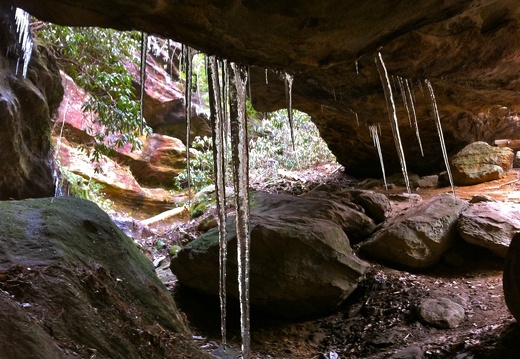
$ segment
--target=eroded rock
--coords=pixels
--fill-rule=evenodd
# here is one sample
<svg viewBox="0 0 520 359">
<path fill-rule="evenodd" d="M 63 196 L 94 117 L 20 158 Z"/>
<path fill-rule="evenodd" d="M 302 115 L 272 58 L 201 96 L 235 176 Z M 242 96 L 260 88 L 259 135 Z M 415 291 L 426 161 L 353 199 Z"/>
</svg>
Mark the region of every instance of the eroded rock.
<svg viewBox="0 0 520 359">
<path fill-rule="evenodd" d="M 362 253 L 388 264 L 400 267 L 415 269 L 421 269 L 430 267 L 437 263 L 443 254 L 454 242 L 456 238 L 456 224 L 459 213 L 467 207 L 467 203 L 450 195 L 446 194 L 435 197 L 428 201 L 423 202 L 409 209 L 405 212 L 387 221 L 365 242 L 360 247 Z"/>
</svg>

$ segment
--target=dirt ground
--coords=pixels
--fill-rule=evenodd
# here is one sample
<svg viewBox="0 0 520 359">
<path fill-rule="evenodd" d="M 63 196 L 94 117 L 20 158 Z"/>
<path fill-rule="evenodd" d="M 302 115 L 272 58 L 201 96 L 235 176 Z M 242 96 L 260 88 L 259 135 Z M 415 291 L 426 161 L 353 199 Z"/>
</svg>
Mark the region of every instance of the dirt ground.
<svg viewBox="0 0 520 359">
<path fill-rule="evenodd" d="M 432 270 L 420 273 L 413 273 L 387 268 L 375 263 L 359 287 L 338 310 L 328 316 L 301 322 L 288 322 L 266 317 L 253 312 L 251 316 L 251 345 L 253 358 L 306 358 L 310 359 L 365 358 L 451 358 L 461 359 L 482 358 L 520 358 L 520 327 L 509 312 L 504 302 L 502 286 L 502 272 L 503 260 L 482 249 L 469 245 L 462 244 L 458 251 L 463 254 L 462 262 L 456 267 L 443 262 Z M 220 341 L 220 322 L 219 305 L 217 299 L 205 297 L 176 285 L 175 278 L 168 272 L 166 260 L 160 271 L 163 280 L 172 291 L 181 310 L 186 315 L 198 344 L 210 353 L 218 348 Z M 460 326 L 454 329 L 435 329 L 421 322 L 417 314 L 417 307 L 422 300 L 429 297 L 447 297 L 462 305 L 466 311 L 466 317 Z M 330 165 L 304 173 L 288 174 L 284 180 L 262 189 L 274 192 L 302 193 L 320 183 L 329 182 L 351 187 L 356 187 L 356 180 L 342 175 L 341 170 Z M 520 202 L 519 172 L 511 172 L 503 179 L 473 186 L 455 188 L 458 198 L 468 199 L 475 194 L 486 194 L 498 200 Z M 240 351 L 240 330 L 237 307 L 231 305 L 228 311 L 228 344 L 231 350 Z M 424 199 L 450 191 L 449 187 L 431 189 L 414 189 Z M 173 242 L 186 241 L 197 235 L 186 222 L 181 226 L 184 239 L 170 238 Z M 407 201 L 395 205 L 394 212 L 402 211 L 409 205 Z M 406 192 L 404 188 L 397 188 L 383 192 L 389 195 Z M 226 358 L 237 357 L 229 354 Z"/>
</svg>

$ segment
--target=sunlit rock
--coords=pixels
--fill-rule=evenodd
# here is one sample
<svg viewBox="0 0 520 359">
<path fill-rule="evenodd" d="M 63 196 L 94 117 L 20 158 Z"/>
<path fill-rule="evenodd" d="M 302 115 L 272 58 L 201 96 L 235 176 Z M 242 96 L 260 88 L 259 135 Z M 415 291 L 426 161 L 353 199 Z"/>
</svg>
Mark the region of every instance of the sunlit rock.
<svg viewBox="0 0 520 359">
<path fill-rule="evenodd" d="M 514 152 L 509 148 L 505 147 L 501 148 L 491 146 L 485 142 L 479 141 L 471 144 L 467 146 L 455 155 L 452 159 L 451 163 L 454 183 L 458 185 L 472 185 L 493 180 L 496 180 L 504 177 L 506 172 L 512 168 Z"/>
</svg>

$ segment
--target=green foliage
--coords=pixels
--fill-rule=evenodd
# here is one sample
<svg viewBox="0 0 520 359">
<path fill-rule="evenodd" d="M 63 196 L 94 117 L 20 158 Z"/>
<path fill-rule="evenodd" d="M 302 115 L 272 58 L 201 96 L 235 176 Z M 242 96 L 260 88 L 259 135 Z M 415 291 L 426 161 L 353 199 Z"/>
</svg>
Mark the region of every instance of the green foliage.
<svg viewBox="0 0 520 359">
<path fill-rule="evenodd" d="M 213 162 L 212 141 L 210 137 L 206 136 L 202 137 L 196 136 L 193 141 L 191 147 L 196 150 L 194 158 L 190 158 L 190 176 L 191 186 L 194 188 L 195 192 L 199 192 L 203 188 L 213 183 Z M 174 179 L 174 186 L 179 190 L 183 188 L 187 185 L 187 171 L 185 170 Z"/>
<path fill-rule="evenodd" d="M 104 186 L 91 178 L 87 179 L 70 171 L 63 166 L 59 166 L 60 177 L 59 186 L 66 189 L 67 194 L 80 198 L 92 201 L 105 211 L 109 211 L 112 207 L 113 203 L 109 200 L 105 198 L 105 193 L 103 192 Z"/>
<path fill-rule="evenodd" d="M 121 32 L 111 29 L 66 27 L 49 24 L 45 24 L 35 33 L 39 40 L 54 51 L 55 56 L 62 69 L 75 80 L 78 85 L 89 92 L 90 97 L 83 106 L 84 111 L 90 111 L 97 114 L 96 122 L 105 130 L 96 135 L 96 143 L 93 153 L 94 160 L 98 161 L 101 154 L 111 154 L 114 148 L 121 147 L 128 143 L 134 148 L 138 148 L 141 144 L 139 140 L 140 130 L 140 103 L 137 99 L 132 82 L 134 78 L 122 63 L 139 63 L 139 55 L 141 34 L 137 32 Z M 143 131 L 150 132 L 147 126 Z"/>
<path fill-rule="evenodd" d="M 257 136 L 250 141 L 250 177 L 252 181 L 259 181 L 277 178 L 279 169 L 290 170 L 303 170 L 321 162 L 334 161 L 335 158 L 319 135 L 317 128 L 311 121 L 308 115 L 293 109 L 293 117 L 295 137 L 295 153 L 292 148 L 289 122 L 287 116 L 287 110 L 281 110 L 268 114 L 263 121 L 256 123 L 254 130 Z"/>
</svg>

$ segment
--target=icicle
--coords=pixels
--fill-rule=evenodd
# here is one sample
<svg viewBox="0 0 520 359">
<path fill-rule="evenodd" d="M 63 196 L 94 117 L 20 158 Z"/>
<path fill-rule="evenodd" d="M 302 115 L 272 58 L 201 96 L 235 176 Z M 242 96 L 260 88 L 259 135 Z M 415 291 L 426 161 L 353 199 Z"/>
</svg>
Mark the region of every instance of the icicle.
<svg viewBox="0 0 520 359">
<path fill-rule="evenodd" d="M 293 152 L 295 152 L 295 144 L 294 125 L 292 109 L 292 94 L 293 76 L 285 72 L 284 77 L 285 85 L 285 89 L 287 105 L 287 109 L 290 128 L 290 132 Z"/>
<path fill-rule="evenodd" d="M 144 99 L 146 80 L 146 61 L 148 45 L 148 36 L 145 32 L 141 32 L 141 52 L 140 75 L 140 79 L 141 83 L 140 90 L 140 134 L 143 135 L 144 117 L 143 111 L 144 107 Z"/>
<path fill-rule="evenodd" d="M 386 100 L 389 113 L 389 117 L 397 152 L 408 193 L 411 193 L 410 183 L 406 166 L 406 163 L 399 130 L 395 104 L 392 91 L 389 77 L 381 53 L 378 53 L 375 59 L 376 65 L 380 76 Z"/>
<path fill-rule="evenodd" d="M 227 241 L 226 240 L 226 215 L 225 172 L 224 121 L 223 123 L 222 99 L 219 76 L 219 65 L 217 60 L 213 55 L 208 58 L 208 76 L 207 74 L 209 97 L 210 113 L 212 128 L 212 139 L 213 143 L 215 184 L 218 219 L 219 237 L 219 289 L 221 320 L 221 337 L 223 349 L 226 350 L 227 343 L 226 332 L 226 305 L 227 301 L 226 290 Z"/>
<path fill-rule="evenodd" d="M 435 96 L 432 85 L 431 85 L 430 81 L 426 79 L 425 83 L 428 89 L 430 96 L 433 112 L 435 119 L 443 156 L 448 174 L 452 191 L 455 198 L 455 190 L 451 170 L 445 144 L 441 123 L 437 105 Z"/>
<path fill-rule="evenodd" d="M 250 359 L 250 323 L 249 294 L 250 244 L 249 221 L 249 198 L 248 185 L 249 181 L 248 168 L 248 160 L 247 121 L 246 117 L 245 104 L 246 87 L 247 79 L 245 73 L 238 65 L 230 64 L 230 114 L 234 181 L 236 206 L 236 223 L 239 291 L 241 319 L 242 353 L 242 359 Z"/>
<path fill-rule="evenodd" d="M 21 46 L 23 54 L 23 65 L 22 76 L 25 78 L 27 74 L 28 67 L 30 60 L 32 52 L 33 46 L 33 42 L 31 37 L 30 28 L 30 15 L 26 12 L 20 8 L 16 8 L 15 14 L 15 18 L 17 26 L 17 31 L 19 36 L 18 40 Z M 16 68 L 16 72 L 18 75 L 19 64 L 19 59 Z"/>
<path fill-rule="evenodd" d="M 359 117 L 357 113 L 358 112 L 356 112 L 351 109 L 349 109 L 352 114 L 354 114 L 354 115 L 356 118 L 357 127 L 359 127 L 360 123 L 359 125 Z"/>
<path fill-rule="evenodd" d="M 400 93 L 401 91 L 401 96 L 407 112 L 410 127 L 412 127 L 412 118 L 408 102 L 408 98 L 405 92 L 405 86 L 404 88 L 403 78 L 399 76 L 397 76 L 397 80 L 399 85 Z"/>
<path fill-rule="evenodd" d="M 386 191 L 388 189 L 386 177 L 383 159 L 381 147 L 379 137 L 378 130 L 378 126 L 376 125 L 370 125 L 369 128 L 370 133 L 374 143 L 374 145 L 377 149 L 383 176 Z"/>
<path fill-rule="evenodd" d="M 355 62 L 355 67 L 357 75 L 359 75 L 359 63 L 357 59 Z"/>
<path fill-rule="evenodd" d="M 191 176 L 190 157 L 190 153 L 189 149 L 191 144 L 190 131 L 191 133 L 191 117 L 192 83 L 193 58 L 194 52 L 190 47 L 183 45 L 183 53 L 184 67 L 186 76 L 185 83 L 185 104 L 186 126 L 186 163 L 187 167 L 186 171 L 187 177 L 187 182 L 189 198 L 191 201 Z"/>
<path fill-rule="evenodd" d="M 417 117 L 415 107 L 415 97 L 412 91 L 411 85 L 411 81 L 407 78 L 404 83 L 405 87 L 405 90 L 410 104 L 411 110 L 412 108 L 413 121 L 416 137 L 418 141 L 422 157 L 424 157 L 424 153 L 418 125 Z"/>
<path fill-rule="evenodd" d="M 269 84 L 268 77 L 268 69 L 265 69 L 265 83 L 266 85 Z"/>
</svg>

